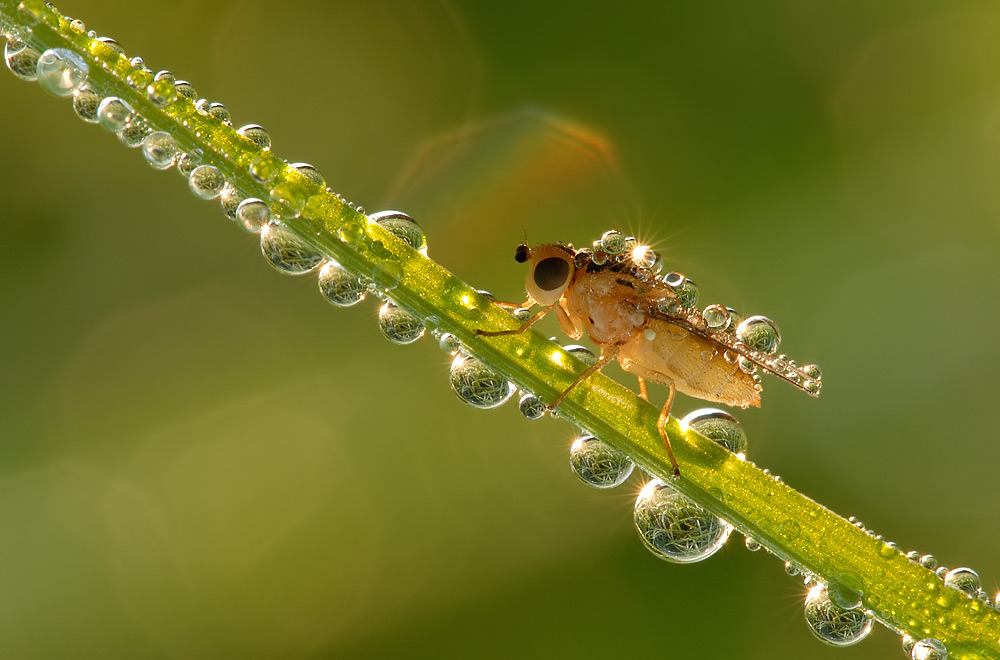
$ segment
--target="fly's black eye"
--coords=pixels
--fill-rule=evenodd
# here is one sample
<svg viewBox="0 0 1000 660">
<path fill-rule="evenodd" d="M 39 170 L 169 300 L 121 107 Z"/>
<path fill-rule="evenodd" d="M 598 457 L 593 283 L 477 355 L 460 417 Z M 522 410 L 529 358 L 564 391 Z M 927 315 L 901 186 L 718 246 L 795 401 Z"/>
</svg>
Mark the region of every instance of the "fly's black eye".
<svg viewBox="0 0 1000 660">
<path fill-rule="evenodd" d="M 518 263 L 523 263 L 527 261 L 530 257 L 530 253 L 527 245 L 522 244 L 518 245 L 515 254 L 515 261 Z"/>
<path fill-rule="evenodd" d="M 535 267 L 533 275 L 535 283 L 542 290 L 549 291 L 557 289 L 565 284 L 569 275 L 569 263 L 564 259 L 557 257 L 549 257 L 539 262 Z"/>
</svg>

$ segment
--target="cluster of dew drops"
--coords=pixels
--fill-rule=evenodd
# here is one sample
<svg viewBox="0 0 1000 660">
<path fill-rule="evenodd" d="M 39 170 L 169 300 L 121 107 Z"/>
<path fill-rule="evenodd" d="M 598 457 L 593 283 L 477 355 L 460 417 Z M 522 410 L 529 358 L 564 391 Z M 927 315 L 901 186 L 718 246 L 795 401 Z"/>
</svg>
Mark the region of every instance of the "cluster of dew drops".
<svg viewBox="0 0 1000 660">
<path fill-rule="evenodd" d="M 186 178 L 193 193 L 203 199 L 220 199 L 223 213 L 245 231 L 259 235 L 262 254 L 279 272 L 296 275 L 318 271 L 318 287 L 324 298 L 337 307 L 353 306 L 372 294 L 382 301 L 377 324 L 386 339 L 397 344 L 411 344 L 430 331 L 444 351 L 453 357 L 450 372 L 451 388 L 464 403 L 486 410 L 502 405 L 518 392 L 517 386 L 466 352 L 456 336 L 438 329 L 436 319 L 423 319 L 392 301 L 385 282 L 358 277 L 315 251 L 284 228 L 269 202 L 240 193 L 214 165 L 203 164 L 201 151 L 183 152 L 169 132 L 154 131 L 128 103 L 115 96 L 104 97 L 88 85 L 89 65 L 81 55 L 64 47 L 41 51 L 30 44 L 30 32 L 4 29 L 6 66 L 21 80 L 35 81 L 51 95 L 72 98 L 73 109 L 80 118 L 115 133 L 125 146 L 139 148 L 149 165 L 158 170 L 174 168 Z M 733 527 L 655 477 L 650 479 L 640 491 L 634 506 L 634 523 L 643 544 L 656 556 L 671 563 L 695 563 L 714 555 L 730 537 Z M 696 284 L 678 272 L 661 278 L 677 293 L 676 302 L 711 328 L 729 334 L 749 347 L 770 367 L 783 370 L 808 390 L 819 391 L 820 372 L 814 365 L 798 368 L 783 355 L 774 356 L 781 336 L 775 323 L 762 315 L 743 319 L 731 308 L 713 304 L 698 312 Z M 874 616 L 860 606 L 860 598 L 826 586 L 807 573 L 804 583 L 811 587 L 805 601 L 805 616 L 811 631 L 822 640 L 835 645 L 850 645 L 868 636 Z M 582 434 L 571 443 L 570 468 L 583 483 L 600 490 L 622 485 L 635 469 L 632 460 L 592 435 Z M 162 108 L 182 98 L 193 100 L 197 109 L 231 126 L 227 107 L 198 98 L 194 88 L 165 70 L 154 74 L 138 56 L 129 60 L 134 73 L 127 82 L 139 90 L 144 85 L 150 102 Z M 708 408 L 691 412 L 681 423 L 742 457 L 748 440 L 738 421 L 725 411 Z M 601 258 L 634 259 L 642 274 L 660 272 L 659 254 L 612 229 L 595 242 L 592 254 Z M 938 567 L 934 557 L 913 552 L 906 556 L 937 573 L 946 586 L 961 590 L 983 603 L 990 604 L 976 573 L 970 569 Z M 403 212 L 385 211 L 368 217 L 426 256 L 427 242 L 420 227 Z M 904 648 L 913 660 L 944 660 L 948 651 L 939 640 L 903 637 Z M 540 419 L 548 411 L 541 399 L 528 391 L 520 392 L 519 410 L 526 419 Z M 250 124 L 236 131 L 268 152 L 271 138 L 261 126 Z M 326 186 L 317 168 L 302 163 L 290 165 L 316 184 Z M 571 345 L 563 348 L 590 365 L 597 357 L 584 346 Z M 341 228 L 340 239 L 356 243 L 365 229 L 359 225 Z M 91 31 L 86 34 L 124 57 L 122 46 Z M 264 162 L 250 165 L 251 174 L 265 183 Z M 83 22 L 66 18 L 75 32 L 87 32 Z M 522 322 L 531 315 L 525 308 L 512 312 Z M 747 537 L 746 548 L 758 551 L 760 544 Z M 793 576 L 802 573 L 788 561 L 785 570 Z M 740 364 L 749 373 L 755 373 L 754 364 Z M 1000 594 L 992 605 L 1000 609 Z"/>
</svg>

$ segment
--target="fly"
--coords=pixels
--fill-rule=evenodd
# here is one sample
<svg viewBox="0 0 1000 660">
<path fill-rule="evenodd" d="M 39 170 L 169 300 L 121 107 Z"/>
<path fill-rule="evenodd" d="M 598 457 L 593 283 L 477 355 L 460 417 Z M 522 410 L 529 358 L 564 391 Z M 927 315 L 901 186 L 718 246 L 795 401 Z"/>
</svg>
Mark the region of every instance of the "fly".
<svg viewBox="0 0 1000 660">
<path fill-rule="evenodd" d="M 601 349 L 598 361 L 583 372 L 548 407 L 555 409 L 576 386 L 617 358 L 622 369 L 637 376 L 641 398 L 648 401 L 647 381 L 667 386 L 669 394 L 656 423 L 676 476 L 680 472 L 665 430 L 676 392 L 730 406 L 759 406 L 762 387 L 759 371 L 775 376 L 815 397 L 821 390 L 821 370 L 815 365 L 798 366 L 794 361 L 776 353 L 780 337 L 777 326 L 768 317 L 752 316 L 742 320 L 735 311 L 721 305 L 710 305 L 701 310 L 694 306 L 693 283 L 678 272 L 659 276 L 660 254 L 611 230 L 590 248 L 577 249 L 560 243 L 535 246 L 518 245 L 514 260 L 530 264 L 526 284 L 529 300 L 521 306 L 502 302 L 504 306 L 542 307 L 516 330 L 475 332 L 483 337 L 521 334 L 551 311 L 555 313 L 564 332 L 575 340 L 586 334 Z"/>
</svg>

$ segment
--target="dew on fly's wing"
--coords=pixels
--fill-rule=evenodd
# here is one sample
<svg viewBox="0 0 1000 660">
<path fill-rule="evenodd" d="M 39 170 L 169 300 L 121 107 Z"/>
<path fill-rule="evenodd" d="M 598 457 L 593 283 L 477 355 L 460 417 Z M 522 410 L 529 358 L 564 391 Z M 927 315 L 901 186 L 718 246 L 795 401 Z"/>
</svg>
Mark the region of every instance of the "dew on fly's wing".
<svg viewBox="0 0 1000 660">
<path fill-rule="evenodd" d="M 339 307 L 348 307 L 356 304 L 364 299 L 368 290 L 367 284 L 338 264 L 328 260 L 320 270 L 318 280 L 319 290 L 330 303 Z"/>
<path fill-rule="evenodd" d="M 631 255 L 632 259 L 639 267 L 647 269 L 652 269 L 658 260 L 659 256 L 652 247 L 643 245 L 636 245 L 631 251 Z"/>
<path fill-rule="evenodd" d="M 587 347 L 580 345 L 571 344 L 564 347 L 564 350 L 578 359 L 588 366 L 592 366 L 596 364 L 599 358 Z"/>
<path fill-rule="evenodd" d="M 271 139 L 269 134 L 262 126 L 255 124 L 248 124 L 237 129 L 237 133 L 255 144 L 263 150 L 269 150 L 271 145 Z"/>
<path fill-rule="evenodd" d="M 197 93 L 194 87 L 188 81 L 179 80 L 174 83 L 176 93 L 181 97 L 193 100 L 197 99 Z"/>
<path fill-rule="evenodd" d="M 710 329 L 715 330 L 723 330 L 728 327 L 730 320 L 730 314 L 728 310 L 725 306 L 717 304 L 713 304 L 706 307 L 702 313 L 702 316 Z"/>
<path fill-rule="evenodd" d="M 270 221 L 271 215 L 270 209 L 264 201 L 256 198 L 247 198 L 240 201 L 236 209 L 234 219 L 239 227 L 250 233 L 255 234 L 260 232 L 265 225 Z"/>
<path fill-rule="evenodd" d="M 260 234 L 261 250 L 264 256 L 275 269 L 285 274 L 296 275 L 307 273 L 317 267 L 324 260 L 312 247 L 305 243 L 285 227 L 275 222 L 270 222 L 262 228 Z"/>
<path fill-rule="evenodd" d="M 573 441 L 570 451 L 570 465 L 573 472 L 583 483 L 598 489 L 609 489 L 620 485 L 626 481 L 633 471 L 634 463 L 621 452 L 593 436 L 583 435 Z"/>
<path fill-rule="evenodd" d="M 46 51 L 39 56 L 36 65 L 37 82 L 46 92 L 59 97 L 72 95 L 85 84 L 89 71 L 89 65 L 78 53 L 62 48 L 54 48 Z"/>
<path fill-rule="evenodd" d="M 659 558 L 675 563 L 691 563 L 706 559 L 719 550 L 728 538 L 732 529 L 730 525 L 657 479 L 653 479 L 644 486 L 635 503 L 634 514 L 635 526 L 645 546 Z"/>
<path fill-rule="evenodd" d="M 147 122 L 141 118 L 134 118 L 125 128 L 118 132 L 119 140 L 126 146 L 130 148 L 136 148 L 143 144 L 144 138 L 152 132 Z"/>
<path fill-rule="evenodd" d="M 97 111 L 98 123 L 107 130 L 112 132 L 117 133 L 124 129 L 132 119 L 135 113 L 131 106 L 121 99 L 117 97 L 106 97 L 100 104 Z"/>
<path fill-rule="evenodd" d="M 765 316 L 757 315 L 744 319 L 736 329 L 736 337 L 753 350 L 769 355 L 776 352 L 780 342 L 780 332 L 775 322 Z"/>
<path fill-rule="evenodd" d="M 747 434 L 735 417 L 723 410 L 711 408 L 703 408 L 690 413 L 682 419 L 681 424 L 712 440 L 721 446 L 736 454 L 745 453 L 747 448 Z"/>
<path fill-rule="evenodd" d="M 306 163 L 294 163 L 289 166 L 304 176 L 310 181 L 321 187 L 325 187 L 326 185 L 324 178 L 318 169 L 311 165 Z"/>
<path fill-rule="evenodd" d="M 616 230 L 609 230 L 603 234 L 600 240 L 600 248 L 610 255 L 615 255 L 623 253 L 626 248 L 624 235 Z"/>
<path fill-rule="evenodd" d="M 461 342 L 454 334 L 445 332 L 441 334 L 438 339 L 440 348 L 448 354 L 453 356 L 460 352 L 462 348 Z"/>
<path fill-rule="evenodd" d="M 697 305 L 699 291 L 697 285 L 691 280 L 685 277 L 681 283 L 677 286 L 672 287 L 677 297 L 677 300 L 681 307 L 691 308 Z"/>
<path fill-rule="evenodd" d="M 178 153 L 178 145 L 172 135 L 163 131 L 156 131 L 147 135 L 142 142 L 142 150 L 144 158 L 154 169 L 163 170 L 172 166 Z"/>
<path fill-rule="evenodd" d="M 248 197 L 235 188 L 231 183 L 227 182 L 223 187 L 219 196 L 220 202 L 224 215 L 231 220 L 235 220 L 238 206 Z"/>
<path fill-rule="evenodd" d="M 221 171 L 216 167 L 212 165 L 199 165 L 193 169 L 189 177 L 189 186 L 192 192 L 197 196 L 203 199 L 214 199 L 220 195 L 226 182 L 225 178 Z"/>
<path fill-rule="evenodd" d="M 866 610 L 859 608 L 848 610 L 838 607 L 829 597 L 825 586 L 820 584 L 810 589 L 805 601 L 805 618 L 810 630 L 818 639 L 835 646 L 847 646 L 859 642 L 869 634 L 873 625 L 873 617 Z"/>
<path fill-rule="evenodd" d="M 376 213 L 370 216 L 372 220 L 417 251 L 426 256 L 427 244 L 425 234 L 413 218 L 403 212 L 389 210 Z"/>
<path fill-rule="evenodd" d="M 80 118 L 89 123 L 98 123 L 99 119 L 98 114 L 98 109 L 104 97 L 85 86 L 74 95 L 73 104 L 74 111 Z"/>
<path fill-rule="evenodd" d="M 945 575 L 944 580 L 945 586 L 956 589 L 976 598 L 980 589 L 981 584 L 979 576 L 974 570 L 968 568 L 960 567 L 951 570 Z"/>
<path fill-rule="evenodd" d="M 506 402 L 512 395 L 515 389 L 514 385 L 503 376 L 473 357 L 464 356 L 460 354 L 452 362 L 449 377 L 451 386 L 456 395 L 464 402 L 476 408 L 485 409 L 494 408 Z"/>
<path fill-rule="evenodd" d="M 154 81 L 147 86 L 147 97 L 152 104 L 158 107 L 164 107 L 173 103 L 179 98 L 179 95 L 172 78 L 162 77 L 158 74 Z"/>
<path fill-rule="evenodd" d="M 820 367 L 813 364 L 809 364 L 801 367 L 800 371 L 808 378 L 812 380 L 819 381 L 822 377 L 822 373 Z"/>
<path fill-rule="evenodd" d="M 381 332 L 391 342 L 402 345 L 413 343 L 424 334 L 425 328 L 420 318 L 392 302 L 386 301 L 380 309 L 378 322 Z"/>
<path fill-rule="evenodd" d="M 932 638 L 926 638 L 915 642 L 912 647 L 911 652 L 911 656 L 912 660 L 947 660 L 948 656 L 948 652 L 946 646 L 939 640 Z"/>
<path fill-rule="evenodd" d="M 7 40 L 5 47 L 5 58 L 7 67 L 14 75 L 23 80 L 30 81 L 36 80 L 37 72 L 37 63 L 41 55 L 40 51 L 15 38 Z"/>
<path fill-rule="evenodd" d="M 738 357 L 737 363 L 740 370 L 745 374 L 752 375 L 756 373 L 758 367 L 753 361 L 745 357 Z"/>
<path fill-rule="evenodd" d="M 545 405 L 540 398 L 530 393 L 523 394 L 518 403 L 519 411 L 526 419 L 533 420 L 541 418 L 544 414 L 546 409 Z"/>
</svg>

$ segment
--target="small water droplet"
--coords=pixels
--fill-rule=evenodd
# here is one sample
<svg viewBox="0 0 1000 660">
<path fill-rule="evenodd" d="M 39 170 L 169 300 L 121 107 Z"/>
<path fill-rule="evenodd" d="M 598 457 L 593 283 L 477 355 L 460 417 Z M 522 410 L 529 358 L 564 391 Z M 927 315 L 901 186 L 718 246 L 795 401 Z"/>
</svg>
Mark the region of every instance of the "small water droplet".
<svg viewBox="0 0 1000 660">
<path fill-rule="evenodd" d="M 895 544 L 889 543 L 883 543 L 879 540 L 879 554 L 884 558 L 889 558 L 894 556 L 898 554 L 898 550 L 895 546 Z"/>
<path fill-rule="evenodd" d="M 515 387 L 504 377 L 475 358 L 459 355 L 453 360 L 449 376 L 452 389 L 461 400 L 476 408 L 485 409 L 494 408 L 506 402 L 513 394 Z"/>
<path fill-rule="evenodd" d="M 102 43 L 107 48 L 117 55 L 124 56 L 125 52 L 124 48 L 115 39 L 108 37 L 99 37 L 98 41 Z"/>
<path fill-rule="evenodd" d="M 249 167 L 249 172 L 254 179 L 261 183 L 269 183 L 275 179 L 282 170 L 284 163 L 278 158 L 268 153 L 253 160 Z"/>
<path fill-rule="evenodd" d="M 911 654 L 912 660 L 947 660 L 948 654 L 946 646 L 939 640 L 932 638 L 924 638 L 914 643 L 912 647 Z"/>
<path fill-rule="evenodd" d="M 637 530 L 646 547 L 657 556 L 665 560 L 677 563 L 689 563 L 704 560 L 718 551 L 729 537 L 732 527 L 719 518 L 655 478 L 644 486 L 637 499 L 634 510 L 634 519 Z"/>
<path fill-rule="evenodd" d="M 682 419 L 682 425 L 687 427 L 712 440 L 733 453 L 745 453 L 747 449 L 747 436 L 740 424 L 732 415 L 723 410 L 711 408 L 704 408 L 693 411 Z"/>
<path fill-rule="evenodd" d="M 960 567 L 951 570 L 945 575 L 944 580 L 945 586 L 961 591 L 973 597 L 977 597 L 981 584 L 979 575 L 973 570 L 969 568 Z"/>
<path fill-rule="evenodd" d="M 302 241 L 285 227 L 275 222 L 270 222 L 262 228 L 260 235 L 261 249 L 263 254 L 272 266 L 280 272 L 293 275 L 304 274 L 316 268 L 323 260 L 322 256 L 316 253 L 312 247 Z"/>
<path fill-rule="evenodd" d="M 571 344 L 564 347 L 564 350 L 578 359 L 588 366 L 592 366 L 596 364 L 599 358 L 588 348 L 581 345 Z"/>
<path fill-rule="evenodd" d="M 305 205 L 307 199 L 306 192 L 301 185 L 288 181 L 282 181 L 274 186 L 270 191 L 271 205 L 273 210 L 281 217 L 298 217 Z"/>
<path fill-rule="evenodd" d="M 72 95 L 83 86 L 87 79 L 89 71 L 89 64 L 77 53 L 68 49 L 60 48 L 54 48 L 46 51 L 39 56 L 36 65 L 36 71 L 37 81 L 43 90 L 55 96 L 60 97 Z"/>
<path fill-rule="evenodd" d="M 106 97 L 100 104 L 97 111 L 98 123 L 104 128 L 112 132 L 117 133 L 124 129 L 132 119 L 134 115 L 134 111 L 131 106 L 121 99 L 117 97 Z"/>
<path fill-rule="evenodd" d="M 174 84 L 175 90 L 178 95 L 184 98 L 192 100 L 197 99 L 197 92 L 191 83 L 183 80 L 177 80 Z"/>
<path fill-rule="evenodd" d="M 533 394 L 529 393 L 525 393 L 520 399 L 518 405 L 519 411 L 526 419 L 533 420 L 541 418 L 544 414 L 546 409 L 543 401 Z"/>
<path fill-rule="evenodd" d="M 931 554 L 927 554 L 920 557 L 919 563 L 924 567 L 928 569 L 933 570 L 937 567 L 938 563 L 936 557 Z"/>
<path fill-rule="evenodd" d="M 340 307 L 346 307 L 354 305 L 360 302 L 365 298 L 367 291 L 367 284 L 344 268 L 329 260 L 321 267 L 318 279 L 319 290 L 330 303 Z"/>
<path fill-rule="evenodd" d="M 806 380 L 802 386 L 804 390 L 810 393 L 814 393 L 819 392 L 820 388 L 821 388 L 820 381 L 810 380 Z"/>
<path fill-rule="evenodd" d="M 402 345 L 413 343 L 424 334 L 425 329 L 420 319 L 405 309 L 387 300 L 380 309 L 378 322 L 381 332 L 391 342 Z"/>
<path fill-rule="evenodd" d="M 672 287 L 677 295 L 677 301 L 682 307 L 691 308 L 696 307 L 699 292 L 698 288 L 694 281 L 685 277 L 680 285 Z"/>
<path fill-rule="evenodd" d="M 648 269 L 652 269 L 657 262 L 659 255 L 650 246 L 642 245 L 636 245 L 631 251 L 631 257 L 635 264 L 641 268 Z"/>
<path fill-rule="evenodd" d="M 163 131 L 157 131 L 149 134 L 143 139 L 143 155 L 147 161 L 154 169 L 163 170 L 172 166 L 179 150 L 176 141 L 171 134 Z"/>
<path fill-rule="evenodd" d="M 217 120 L 228 126 L 232 125 L 230 113 L 228 109 L 223 103 L 213 102 L 208 106 L 208 114 Z"/>
<path fill-rule="evenodd" d="M 154 106 L 161 107 L 165 107 L 176 101 L 179 96 L 173 80 L 165 77 L 159 77 L 147 86 L 147 97 Z"/>
<path fill-rule="evenodd" d="M 611 255 L 616 255 L 626 251 L 625 238 L 619 231 L 613 230 L 609 230 L 603 234 L 600 240 L 600 246 L 605 252 Z"/>
<path fill-rule="evenodd" d="M 815 585 L 809 592 L 805 601 L 805 618 L 811 632 L 822 641 L 835 646 L 847 646 L 859 642 L 869 634 L 873 625 L 873 617 L 866 611 L 860 608 L 849 610 L 839 607 L 832 601 L 823 585 Z"/>
<path fill-rule="evenodd" d="M 269 150 L 271 146 L 271 139 L 269 134 L 262 126 L 255 124 L 249 124 L 241 127 L 237 130 L 238 134 L 249 140 L 265 151 Z"/>
<path fill-rule="evenodd" d="M 200 198 L 208 200 L 213 199 L 219 196 L 226 182 L 225 178 L 221 171 L 216 167 L 212 165 L 199 165 L 193 169 L 189 177 L 189 187 L 194 194 Z"/>
<path fill-rule="evenodd" d="M 326 185 L 324 178 L 318 169 L 311 165 L 306 163 L 294 163 L 289 166 L 307 178 L 311 182 L 321 187 L 325 187 Z"/>
<path fill-rule="evenodd" d="M 919 551 L 908 551 L 905 556 L 908 560 L 913 563 L 919 563 L 921 555 L 920 555 Z"/>
<path fill-rule="evenodd" d="M 795 564 L 790 561 L 785 561 L 784 567 L 786 574 L 792 577 L 799 576 L 800 572 L 799 568 Z"/>
<path fill-rule="evenodd" d="M 766 316 L 756 315 L 744 319 L 736 329 L 736 337 L 752 349 L 767 354 L 772 354 L 776 352 L 780 342 L 780 333 L 776 324 Z"/>
<path fill-rule="evenodd" d="M 745 539 L 745 545 L 746 549 L 752 552 L 759 551 L 762 547 L 760 543 L 748 536 Z"/>
<path fill-rule="evenodd" d="M 373 214 L 370 218 L 398 238 L 425 256 L 427 251 L 427 241 L 424 233 L 417 223 L 408 215 L 402 212 L 389 210 Z"/>
<path fill-rule="evenodd" d="M 864 595 L 864 581 L 857 575 L 850 572 L 839 572 L 832 575 L 827 588 L 830 599 L 839 607 L 846 610 L 852 610 L 860 606 Z"/>
<path fill-rule="evenodd" d="M 405 274 L 405 270 L 399 262 L 392 260 L 383 260 L 377 264 L 373 274 L 373 281 L 378 288 L 384 291 L 388 291 L 394 289 L 400 282 Z"/>
<path fill-rule="evenodd" d="M 809 364 L 801 367 L 801 371 L 807 378 L 818 381 L 822 379 L 822 373 L 820 367 L 813 364 Z"/>
<path fill-rule="evenodd" d="M 729 324 L 730 318 L 730 314 L 728 310 L 725 306 L 717 304 L 713 304 L 706 307 L 702 313 L 708 327 L 713 330 L 724 330 Z"/>
<path fill-rule="evenodd" d="M 256 198 L 248 198 L 240 201 L 235 211 L 235 215 L 234 219 L 239 226 L 249 233 L 259 233 L 266 224 L 270 223 L 271 214 L 270 209 L 264 201 Z"/>
<path fill-rule="evenodd" d="M 232 220 L 236 220 L 236 213 L 239 205 L 248 197 L 235 188 L 231 183 L 227 182 L 223 187 L 219 196 L 221 207 L 225 216 Z"/>
<path fill-rule="evenodd" d="M 633 472 L 634 465 L 628 457 L 609 445 L 591 435 L 583 435 L 573 441 L 570 451 L 570 466 L 574 473 L 583 483 L 598 489 L 608 489 L 623 484 Z"/>
<path fill-rule="evenodd" d="M 103 99 L 103 97 L 85 86 L 74 95 L 73 104 L 74 111 L 80 118 L 89 123 L 98 123 L 98 109 Z"/>
<path fill-rule="evenodd" d="M 755 374 L 757 370 L 757 365 L 751 360 L 745 357 L 741 356 L 737 360 L 739 368 L 742 372 L 746 374 L 751 375 Z"/>
<path fill-rule="evenodd" d="M 142 145 L 146 136 L 150 134 L 152 130 L 144 119 L 136 117 L 132 119 L 124 129 L 117 134 L 120 141 L 127 147 L 132 148 L 136 148 Z"/>
<path fill-rule="evenodd" d="M 439 345 L 441 349 L 448 354 L 453 356 L 460 352 L 462 348 L 461 342 L 453 333 L 442 333 L 439 339 Z"/>
<path fill-rule="evenodd" d="M 361 223 L 354 221 L 347 221 L 337 231 L 340 240 L 349 245 L 357 245 L 363 240 L 366 234 L 366 230 Z"/>
<path fill-rule="evenodd" d="M 40 51 L 15 38 L 7 40 L 5 47 L 5 58 L 7 67 L 14 75 L 23 80 L 30 81 L 36 80 L 37 72 L 37 63 L 41 55 Z"/>
</svg>

